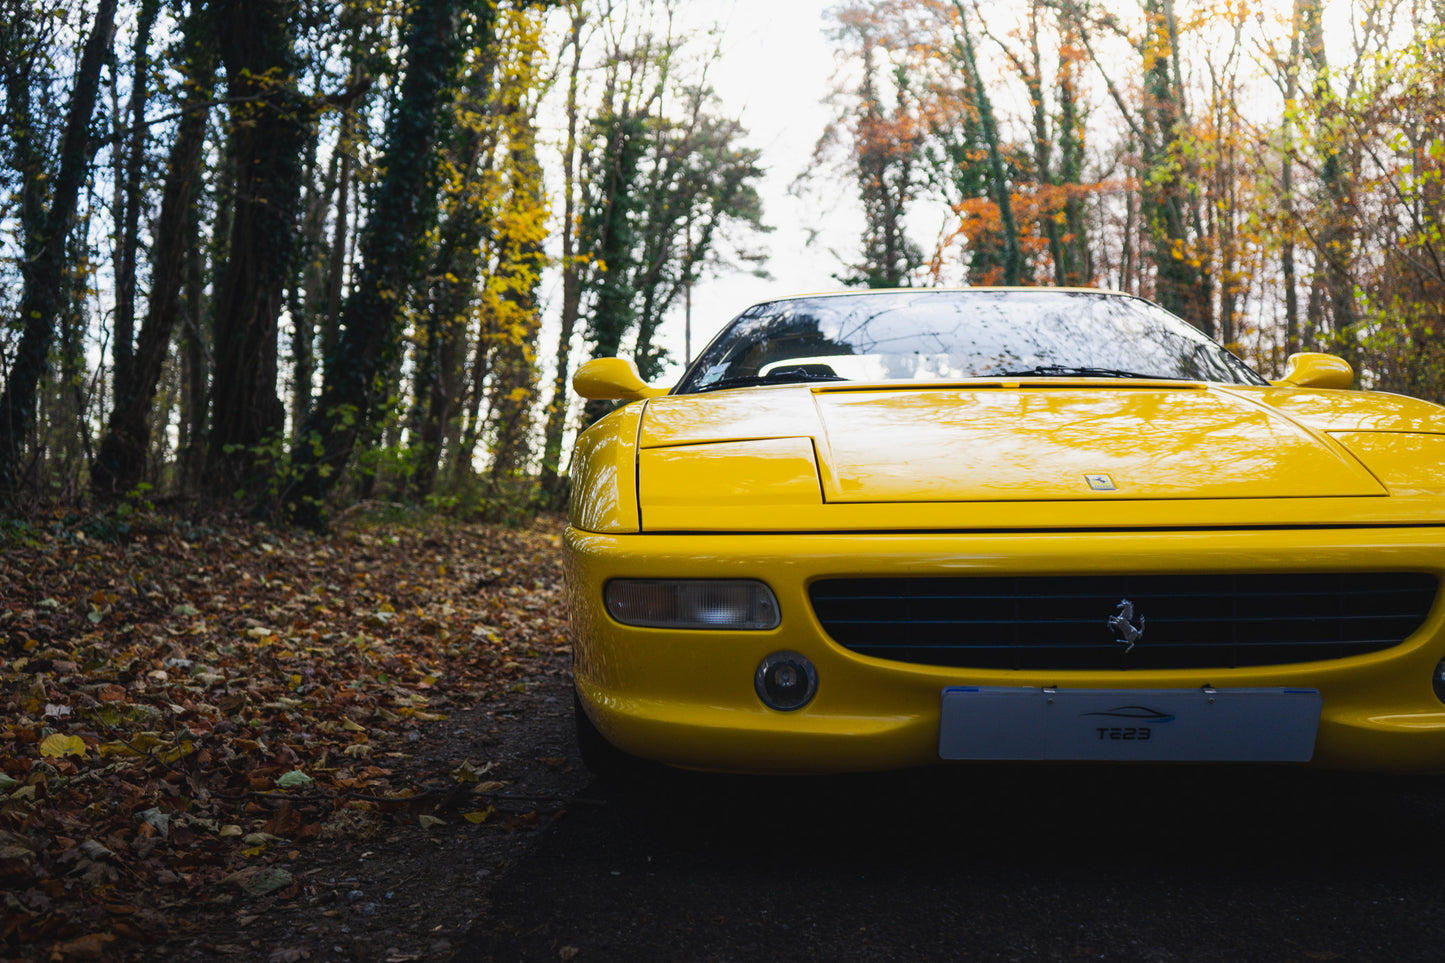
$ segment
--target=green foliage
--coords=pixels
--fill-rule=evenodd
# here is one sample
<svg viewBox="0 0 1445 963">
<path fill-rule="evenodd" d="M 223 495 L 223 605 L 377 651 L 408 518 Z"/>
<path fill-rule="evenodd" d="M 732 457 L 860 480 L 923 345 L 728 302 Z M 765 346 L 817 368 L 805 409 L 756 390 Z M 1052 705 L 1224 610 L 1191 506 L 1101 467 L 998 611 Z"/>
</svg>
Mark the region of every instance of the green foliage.
<svg viewBox="0 0 1445 963">
<path fill-rule="evenodd" d="M 638 188 L 639 171 L 647 148 L 648 120 L 634 113 L 603 114 L 592 120 L 589 140 L 594 146 L 585 159 L 584 176 L 590 182 L 589 201 L 581 217 L 580 248 L 593 267 L 586 286 L 593 303 L 587 330 L 587 339 L 594 345 L 594 357 L 617 356 L 623 337 L 635 321 L 635 292 L 632 281 L 637 240 L 637 222 L 645 202 Z"/>
</svg>

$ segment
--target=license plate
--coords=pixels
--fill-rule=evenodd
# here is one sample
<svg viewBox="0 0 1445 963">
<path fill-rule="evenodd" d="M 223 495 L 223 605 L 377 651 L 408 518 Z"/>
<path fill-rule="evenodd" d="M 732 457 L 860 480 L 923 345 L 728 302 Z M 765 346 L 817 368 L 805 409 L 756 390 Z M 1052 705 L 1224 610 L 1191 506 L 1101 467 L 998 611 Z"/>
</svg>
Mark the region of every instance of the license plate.
<svg viewBox="0 0 1445 963">
<path fill-rule="evenodd" d="M 1288 688 L 1166 689 L 1046 689 L 1027 687 L 951 687 L 943 689 L 939 749 L 941 758 L 956 760 L 1150 761 L 1207 762 L 1304 762 L 1312 759 L 1322 702 L 1319 690 Z"/>
</svg>

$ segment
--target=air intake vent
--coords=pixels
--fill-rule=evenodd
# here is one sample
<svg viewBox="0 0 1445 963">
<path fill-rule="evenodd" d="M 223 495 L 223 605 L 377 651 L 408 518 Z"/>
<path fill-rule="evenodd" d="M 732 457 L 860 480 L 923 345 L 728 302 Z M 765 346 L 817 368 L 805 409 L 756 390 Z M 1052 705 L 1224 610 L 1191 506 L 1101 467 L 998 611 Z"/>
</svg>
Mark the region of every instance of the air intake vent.
<svg viewBox="0 0 1445 963">
<path fill-rule="evenodd" d="M 815 612 L 832 639 L 855 652 L 877 658 L 931 665 L 1020 670 L 1219 668 L 1287 664 L 1345 658 L 1399 645 L 1425 622 L 1438 589 L 1438 577 L 1427 573 L 1361 573 L 829 579 L 813 583 L 810 592 Z M 1143 630 L 1130 649 L 1124 620 L 1110 626 L 1125 600 L 1132 603 L 1132 628 Z"/>
</svg>

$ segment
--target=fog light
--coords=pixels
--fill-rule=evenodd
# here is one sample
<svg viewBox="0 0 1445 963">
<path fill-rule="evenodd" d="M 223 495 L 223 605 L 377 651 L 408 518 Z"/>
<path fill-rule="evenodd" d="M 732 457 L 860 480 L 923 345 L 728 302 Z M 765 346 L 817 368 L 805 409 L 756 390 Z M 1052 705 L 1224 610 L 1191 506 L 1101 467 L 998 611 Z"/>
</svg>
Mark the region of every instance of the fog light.
<svg viewBox="0 0 1445 963">
<path fill-rule="evenodd" d="M 607 583 L 603 594 L 607 610 L 614 619 L 624 624 L 646 627 L 697 629 L 766 630 L 779 626 L 779 608 L 775 596 L 767 585 L 757 580 L 665 579 L 614 579 Z"/>
<path fill-rule="evenodd" d="M 796 652 L 783 651 L 769 655 L 762 660 L 755 673 L 755 689 L 762 702 L 771 708 L 781 711 L 791 711 L 801 708 L 813 698 L 817 688 L 817 674 L 813 665 L 807 658 Z"/>
<path fill-rule="evenodd" d="M 1440 702 L 1445 703 L 1445 659 L 1442 659 L 1435 668 L 1432 679 L 1434 692 L 1437 698 Z"/>
</svg>

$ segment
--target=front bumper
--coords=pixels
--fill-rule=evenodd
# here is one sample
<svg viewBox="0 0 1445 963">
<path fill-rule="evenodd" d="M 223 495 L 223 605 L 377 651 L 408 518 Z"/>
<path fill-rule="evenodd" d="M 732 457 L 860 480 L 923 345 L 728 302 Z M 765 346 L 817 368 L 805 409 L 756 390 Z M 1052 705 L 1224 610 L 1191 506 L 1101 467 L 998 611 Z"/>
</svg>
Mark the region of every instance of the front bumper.
<svg viewBox="0 0 1445 963">
<path fill-rule="evenodd" d="M 1445 771 L 1445 708 L 1432 692 L 1431 675 L 1445 653 L 1445 607 L 1438 598 L 1425 624 L 1401 645 L 1369 655 L 1283 666 L 1199 670 L 1061 671 L 975 670 L 891 662 L 859 655 L 830 641 L 812 612 L 807 586 L 825 577 L 1270 572 L 1419 571 L 1445 576 L 1445 527 L 1042 533 L 596 534 L 568 528 L 565 555 L 578 691 L 588 715 L 604 736 L 625 752 L 673 765 L 729 771 L 826 772 L 879 770 L 937 763 L 941 692 L 954 685 L 1095 688 L 1297 687 L 1319 689 L 1324 702 L 1312 765 L 1342 769 L 1403 772 Z M 602 606 L 602 586 L 611 578 L 757 578 L 771 585 L 781 607 L 781 624 L 770 631 L 682 631 L 624 626 L 610 619 Z M 753 688 L 753 672 L 763 657 L 782 648 L 800 652 L 816 664 L 819 680 L 817 696 L 802 710 L 784 713 L 763 707 Z"/>
</svg>

